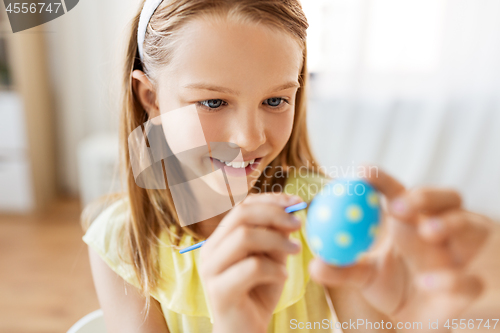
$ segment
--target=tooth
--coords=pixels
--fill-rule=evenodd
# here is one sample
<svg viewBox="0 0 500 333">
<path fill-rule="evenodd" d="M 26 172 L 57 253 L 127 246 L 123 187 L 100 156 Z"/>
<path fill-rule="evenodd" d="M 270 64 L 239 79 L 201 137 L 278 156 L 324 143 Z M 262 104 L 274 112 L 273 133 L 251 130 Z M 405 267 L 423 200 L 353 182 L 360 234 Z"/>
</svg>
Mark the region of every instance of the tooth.
<svg viewBox="0 0 500 333">
<path fill-rule="evenodd" d="M 254 159 L 250 161 L 250 164 L 254 164 L 255 163 L 255 159 Z"/>
<path fill-rule="evenodd" d="M 226 165 L 234 168 L 245 168 L 249 165 L 254 163 L 256 161 L 254 160 L 250 161 L 244 162 L 228 162 L 220 161 Z"/>
</svg>

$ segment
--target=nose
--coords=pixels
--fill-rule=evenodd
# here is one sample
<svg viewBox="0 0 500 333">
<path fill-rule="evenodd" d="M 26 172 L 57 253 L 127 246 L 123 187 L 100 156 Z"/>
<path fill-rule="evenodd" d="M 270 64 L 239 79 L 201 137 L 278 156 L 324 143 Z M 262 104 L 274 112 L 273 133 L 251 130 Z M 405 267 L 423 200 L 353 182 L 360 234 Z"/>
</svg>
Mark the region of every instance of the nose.
<svg viewBox="0 0 500 333">
<path fill-rule="evenodd" d="M 231 142 L 236 144 L 244 151 L 251 152 L 256 150 L 266 142 L 265 123 L 263 117 L 258 109 L 252 108 L 242 108 L 237 111 L 231 125 Z"/>
</svg>

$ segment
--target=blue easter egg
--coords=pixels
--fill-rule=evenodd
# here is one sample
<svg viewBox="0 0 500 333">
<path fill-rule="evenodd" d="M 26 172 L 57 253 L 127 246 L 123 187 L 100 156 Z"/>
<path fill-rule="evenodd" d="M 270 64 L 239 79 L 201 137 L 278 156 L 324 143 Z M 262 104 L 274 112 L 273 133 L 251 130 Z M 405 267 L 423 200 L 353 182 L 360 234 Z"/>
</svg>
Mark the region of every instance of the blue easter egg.
<svg viewBox="0 0 500 333">
<path fill-rule="evenodd" d="M 346 266 L 355 263 L 363 253 L 367 251 L 373 243 L 378 231 L 381 218 L 380 196 L 373 186 L 363 180 L 357 179 L 336 179 L 326 185 L 318 195 L 314 198 L 309 207 L 307 216 L 306 233 L 309 246 L 313 253 L 328 263 L 340 266 Z"/>
</svg>

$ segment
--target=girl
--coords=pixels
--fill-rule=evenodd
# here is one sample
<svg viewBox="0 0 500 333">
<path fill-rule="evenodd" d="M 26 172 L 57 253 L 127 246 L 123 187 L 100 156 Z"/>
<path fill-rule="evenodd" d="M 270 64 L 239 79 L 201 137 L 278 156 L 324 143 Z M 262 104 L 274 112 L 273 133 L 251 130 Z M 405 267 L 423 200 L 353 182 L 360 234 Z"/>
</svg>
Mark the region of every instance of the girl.
<svg viewBox="0 0 500 333">
<path fill-rule="evenodd" d="M 121 135 L 123 166 L 127 181 L 127 195 L 112 204 L 94 220 L 83 238 L 88 245 L 95 286 L 109 332 L 239 332 L 334 331 L 334 309 L 341 322 L 362 320 L 390 324 L 393 332 L 399 322 L 424 322 L 456 316 L 480 293 L 480 282 L 463 269 L 485 240 L 488 219 L 462 210 L 460 196 L 452 190 L 424 188 L 408 191 L 394 179 L 382 172 L 366 177 L 387 198 L 386 227 L 380 246 L 361 262 L 346 268 L 329 266 L 313 258 L 304 238 L 305 213 L 285 214 L 284 207 L 312 198 L 311 185 L 320 186 L 325 177 L 310 168 L 315 162 L 308 143 L 306 125 L 306 30 L 308 25 L 298 0 L 173 0 L 155 1 L 147 0 L 132 22 L 124 70 L 124 89 Z M 194 106 L 202 124 L 206 142 L 230 142 L 240 147 L 245 165 L 227 165 L 228 170 L 245 168 L 248 192 L 282 192 L 253 194 L 229 211 L 188 226 L 181 227 L 171 189 L 143 189 L 136 184 L 129 155 L 129 135 L 147 121 L 186 106 Z M 177 250 L 208 238 L 202 249 L 180 255 Z M 189 134 L 183 123 L 174 123 L 170 127 Z M 343 324 L 345 332 L 356 330 Z M 306 168 L 307 174 L 292 171 Z M 362 331 L 372 330 L 363 326 Z"/>
</svg>

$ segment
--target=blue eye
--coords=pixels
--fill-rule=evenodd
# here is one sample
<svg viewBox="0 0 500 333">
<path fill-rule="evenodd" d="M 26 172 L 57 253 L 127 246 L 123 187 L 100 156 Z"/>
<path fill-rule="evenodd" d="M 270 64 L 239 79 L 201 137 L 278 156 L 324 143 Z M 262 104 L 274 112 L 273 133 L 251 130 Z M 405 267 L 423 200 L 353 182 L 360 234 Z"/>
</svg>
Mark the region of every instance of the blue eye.
<svg viewBox="0 0 500 333">
<path fill-rule="evenodd" d="M 265 104 L 269 105 L 269 106 L 274 108 L 278 107 L 284 102 L 288 103 L 284 98 L 272 97 L 274 98 L 270 98 L 265 101 Z"/>
<path fill-rule="evenodd" d="M 201 104 L 207 107 L 212 109 L 216 109 L 223 105 L 224 101 L 223 101 L 219 99 L 209 99 L 211 100 L 207 100 L 199 102 Z"/>
</svg>

